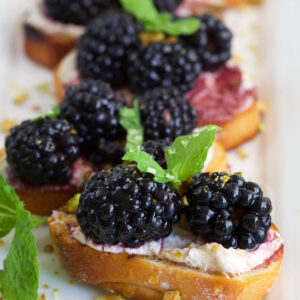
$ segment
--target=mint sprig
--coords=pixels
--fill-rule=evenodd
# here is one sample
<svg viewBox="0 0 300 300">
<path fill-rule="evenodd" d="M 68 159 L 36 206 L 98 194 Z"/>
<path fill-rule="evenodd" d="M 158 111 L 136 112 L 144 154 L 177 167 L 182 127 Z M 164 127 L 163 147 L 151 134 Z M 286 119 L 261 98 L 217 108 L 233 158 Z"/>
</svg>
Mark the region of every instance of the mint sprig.
<svg viewBox="0 0 300 300">
<path fill-rule="evenodd" d="M 126 145 L 125 147 L 126 151 L 130 151 L 129 150 L 138 146 L 142 146 L 144 137 L 143 127 L 141 124 L 139 107 L 138 100 L 133 101 L 133 107 L 131 108 L 123 107 L 120 112 L 120 122 L 121 124 L 127 132 Z"/>
<path fill-rule="evenodd" d="M 199 29 L 200 25 L 200 20 L 196 18 L 186 18 L 179 20 L 173 20 L 173 15 L 169 13 L 159 13 L 152 0 L 119 0 L 124 10 L 134 15 L 144 26 L 147 31 L 160 32 L 164 32 L 168 34 L 173 36 L 188 35 L 195 33 Z"/>
<path fill-rule="evenodd" d="M 167 169 L 163 169 L 150 155 L 142 151 L 139 147 L 130 150 L 124 155 L 123 160 L 126 161 L 132 161 L 137 162 L 137 167 L 140 171 L 150 173 L 154 175 L 153 179 L 160 183 L 170 182 L 178 189 L 182 182 L 194 176 L 202 170 L 204 166 L 209 148 L 211 147 L 215 139 L 216 133 L 220 128 L 214 125 L 208 125 L 203 127 L 202 127 L 196 132 L 189 135 L 183 136 L 176 138 L 172 145 L 166 149 L 165 155 L 167 163 Z"/>
<path fill-rule="evenodd" d="M 0 173 L 0 238 L 4 237 L 15 227 L 14 237 L 7 257 L 4 262 L 4 269 L 0 277 L 0 291 L 6 300 L 36 300 L 38 293 L 39 274 L 37 260 L 37 250 L 35 240 L 32 231 L 35 228 L 46 223 L 46 218 L 32 215 L 24 208 L 24 204 L 19 199 L 13 188 L 7 184 L 3 176 Z"/>
<path fill-rule="evenodd" d="M 37 122 L 43 120 L 43 119 L 48 117 L 51 118 L 58 117 L 60 114 L 60 107 L 56 105 L 54 105 L 53 107 L 52 105 L 51 111 L 47 113 L 40 115 L 33 119 L 32 121 Z"/>
</svg>

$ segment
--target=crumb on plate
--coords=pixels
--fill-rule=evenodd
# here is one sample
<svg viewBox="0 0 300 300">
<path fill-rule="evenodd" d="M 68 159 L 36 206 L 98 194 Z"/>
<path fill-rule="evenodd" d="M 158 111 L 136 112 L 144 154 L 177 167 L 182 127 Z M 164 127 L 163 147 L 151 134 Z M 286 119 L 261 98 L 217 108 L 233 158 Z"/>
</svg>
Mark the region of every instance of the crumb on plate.
<svg viewBox="0 0 300 300">
<path fill-rule="evenodd" d="M 1 128 L 3 132 L 7 134 L 9 133 L 11 128 L 15 126 L 17 124 L 16 120 L 10 119 L 6 119 L 2 120 L 1 124 Z"/>
</svg>

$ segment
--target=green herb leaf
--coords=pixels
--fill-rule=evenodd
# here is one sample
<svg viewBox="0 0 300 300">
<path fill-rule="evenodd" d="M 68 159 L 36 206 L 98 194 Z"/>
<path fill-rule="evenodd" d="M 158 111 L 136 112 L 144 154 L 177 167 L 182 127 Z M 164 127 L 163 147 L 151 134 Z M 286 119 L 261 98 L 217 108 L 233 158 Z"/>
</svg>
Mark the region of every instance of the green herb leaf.
<svg viewBox="0 0 300 300">
<path fill-rule="evenodd" d="M 199 29 L 200 25 L 200 20 L 196 18 L 186 18 L 178 20 L 173 20 L 173 15 L 169 13 L 159 13 L 152 0 L 120 0 L 122 5 L 123 9 L 132 14 L 142 23 L 147 31 L 160 32 L 164 32 L 168 34 L 173 36 L 188 35 L 195 33 Z"/>
<path fill-rule="evenodd" d="M 16 223 L 16 216 L 17 210 L 16 212 L 17 205 L 20 201 L 18 196 L 13 188 L 7 184 L 3 176 L 0 173 L 0 238 L 6 236 L 12 230 Z M 36 228 L 43 225 L 47 223 L 47 218 L 34 215 L 31 215 L 32 220 L 35 227 Z"/>
<path fill-rule="evenodd" d="M 4 269 L 0 277 L 1 291 L 2 294 L 6 300 L 36 300 L 38 296 L 39 275 L 37 259 L 37 250 L 35 240 L 32 231 L 34 227 L 30 214 L 23 206 L 23 203 L 19 202 L 16 208 L 16 221 L 15 232 L 8 256 L 4 261 Z"/>
<path fill-rule="evenodd" d="M 123 127 L 127 130 L 127 134 L 126 151 L 127 151 L 132 148 L 134 148 L 143 144 L 143 128 L 141 124 L 140 116 L 139 105 L 137 100 L 135 100 L 132 108 L 123 107 L 121 111 L 120 112 L 120 122 Z"/>
<path fill-rule="evenodd" d="M 36 300 L 39 280 L 39 276 L 37 260 L 37 249 L 32 230 L 38 225 L 45 224 L 46 218 L 37 216 L 33 216 L 24 208 L 24 204 L 19 199 L 13 188 L 8 185 L 2 175 L 0 173 L 0 233 L 2 238 L 6 235 L 15 227 L 15 232 L 12 244 L 8 255 L 4 262 L 4 269 L 0 278 L 0 289 L 2 294 L 6 300 Z"/>
<path fill-rule="evenodd" d="M 48 118 L 58 117 L 60 113 L 60 107 L 56 105 L 52 107 L 51 111 L 45 114 L 43 114 L 39 116 L 38 116 L 31 121 L 37 122 L 45 118 L 50 117 Z"/>
<path fill-rule="evenodd" d="M 142 23 L 156 23 L 159 16 L 159 14 L 152 0 L 120 0 L 120 2 L 124 10 L 134 15 L 138 21 L 139 20 Z"/>
<path fill-rule="evenodd" d="M 176 138 L 172 145 L 166 149 L 166 153 L 165 154 L 168 167 L 169 170 L 173 170 L 173 173 L 178 173 L 174 175 L 178 177 L 181 182 L 186 180 L 194 176 L 202 170 L 207 157 L 208 150 L 212 145 L 216 135 L 216 131 L 220 129 L 220 128 L 214 125 L 209 125 L 200 128 L 197 132 L 190 135 L 180 137 Z"/>
<path fill-rule="evenodd" d="M 137 162 L 137 166 L 140 171 L 149 173 L 154 175 L 153 179 L 157 182 L 161 183 L 172 182 L 176 187 L 180 182 L 172 173 L 167 170 L 164 170 L 152 157 L 152 156 L 147 153 L 143 151 L 141 151 L 138 147 L 130 150 L 121 158 L 125 161 L 129 161 L 129 162 L 133 161 Z"/>
</svg>

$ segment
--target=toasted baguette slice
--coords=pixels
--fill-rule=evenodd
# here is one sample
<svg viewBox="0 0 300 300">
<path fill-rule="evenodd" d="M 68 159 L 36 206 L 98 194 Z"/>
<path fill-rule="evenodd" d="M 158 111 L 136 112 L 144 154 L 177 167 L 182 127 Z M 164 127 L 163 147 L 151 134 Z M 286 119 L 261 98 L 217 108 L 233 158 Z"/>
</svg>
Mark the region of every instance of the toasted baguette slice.
<svg viewBox="0 0 300 300">
<path fill-rule="evenodd" d="M 69 272 L 71 276 L 79 281 L 99 286 L 106 289 L 119 292 L 129 298 L 135 298 L 149 300 L 161 300 L 165 292 L 169 290 L 178 290 L 183 300 L 218 300 L 222 299 L 235 300 L 258 300 L 263 298 L 268 292 L 274 283 L 279 273 L 283 255 L 283 249 L 281 248 L 275 253 L 270 261 L 266 263 L 257 270 L 233 277 L 227 277 L 223 275 L 204 273 L 194 269 L 170 262 L 162 260 L 156 260 L 150 257 L 124 254 L 116 254 L 98 251 L 88 246 L 81 245 L 70 233 L 68 227 L 76 221 L 75 215 L 62 212 L 59 217 L 59 222 L 55 221 L 54 217 L 50 217 L 49 222 L 50 234 L 54 248 L 64 268 Z"/>
<path fill-rule="evenodd" d="M 52 211 L 66 204 L 69 199 L 75 194 L 81 191 L 82 187 L 82 184 L 75 186 L 76 185 L 63 186 L 61 189 L 59 185 L 48 188 L 37 187 L 25 186 L 27 187 L 12 184 L 16 192 L 20 199 L 24 202 L 26 209 L 30 211 L 31 213 L 43 216 L 51 216 Z M 5 164 L 5 150 L 1 148 L 0 153 L 0 169 L 3 169 L 3 165 Z M 89 178 L 92 173 L 92 167 L 82 176 Z"/>
<path fill-rule="evenodd" d="M 40 64 L 48 68 L 54 68 L 60 61 L 76 44 L 76 39 L 73 37 L 66 34 L 48 34 L 41 31 L 25 23 L 24 28 L 24 45 L 25 51 L 28 57 Z"/>
<path fill-rule="evenodd" d="M 257 133 L 259 129 L 260 119 L 260 114 L 258 109 L 257 100 L 248 109 L 240 113 L 235 115 L 231 120 L 221 124 L 217 124 L 223 129 L 218 133 L 217 141 L 227 150 L 230 150 L 235 148 L 247 141 L 253 138 Z M 203 126 L 203 123 L 198 125 Z"/>
</svg>

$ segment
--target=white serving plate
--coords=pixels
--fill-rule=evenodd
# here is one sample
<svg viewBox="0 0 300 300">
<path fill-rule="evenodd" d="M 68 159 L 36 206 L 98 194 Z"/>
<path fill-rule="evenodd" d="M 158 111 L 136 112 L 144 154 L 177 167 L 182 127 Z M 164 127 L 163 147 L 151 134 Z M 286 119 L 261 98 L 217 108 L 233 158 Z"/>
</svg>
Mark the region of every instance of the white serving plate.
<svg viewBox="0 0 300 300">
<path fill-rule="evenodd" d="M 261 13 L 261 58 L 262 66 L 260 74 L 260 96 L 271 104 L 271 109 L 265 121 L 266 125 L 266 132 L 241 147 L 250 156 L 243 161 L 235 152 L 229 153 L 229 160 L 232 170 L 242 171 L 248 179 L 256 180 L 262 183 L 267 194 L 272 198 L 274 206 L 273 219 L 280 229 L 285 242 L 285 256 L 282 272 L 273 289 L 267 297 L 268 300 L 300 300 L 300 261 L 299 257 L 300 249 L 300 216 L 299 177 L 300 163 L 299 155 L 300 145 L 300 95 L 300 84 L 299 79 L 300 59 L 296 59 L 300 52 L 300 45 L 299 32 L 292 33 L 292 29 L 300 30 L 300 20 L 299 16 L 300 0 L 266 0 Z M 14 0 L 8 1 L 0 0 L 0 121 L 4 119 L 14 119 L 18 121 L 35 116 L 37 112 L 32 111 L 32 106 L 38 104 L 41 108 L 41 112 L 48 111 L 55 100 L 52 94 L 41 94 L 36 91 L 36 86 L 46 81 L 51 81 L 51 72 L 36 65 L 25 57 L 22 50 L 22 38 L 19 21 L 26 1 Z M 35 231 L 39 251 L 40 281 L 39 294 L 46 294 L 46 299 L 82 300 L 83 299 L 92 300 L 94 296 L 108 295 L 103 289 L 73 282 L 66 272 L 62 269 L 55 255 L 44 252 L 44 247 L 50 244 L 47 225 Z M 8 82 L 12 82 L 26 89 L 30 94 L 30 99 L 24 104 L 17 106 L 12 103 L 13 92 L 8 87 Z M 5 244 L 0 247 L 0 269 L 3 261 L 7 254 L 12 235 L 10 235 L 3 240 Z M 0 134 L 0 148 L 4 142 L 4 135 Z M 58 289 L 57 294 L 53 294 L 54 289 Z"/>
</svg>

